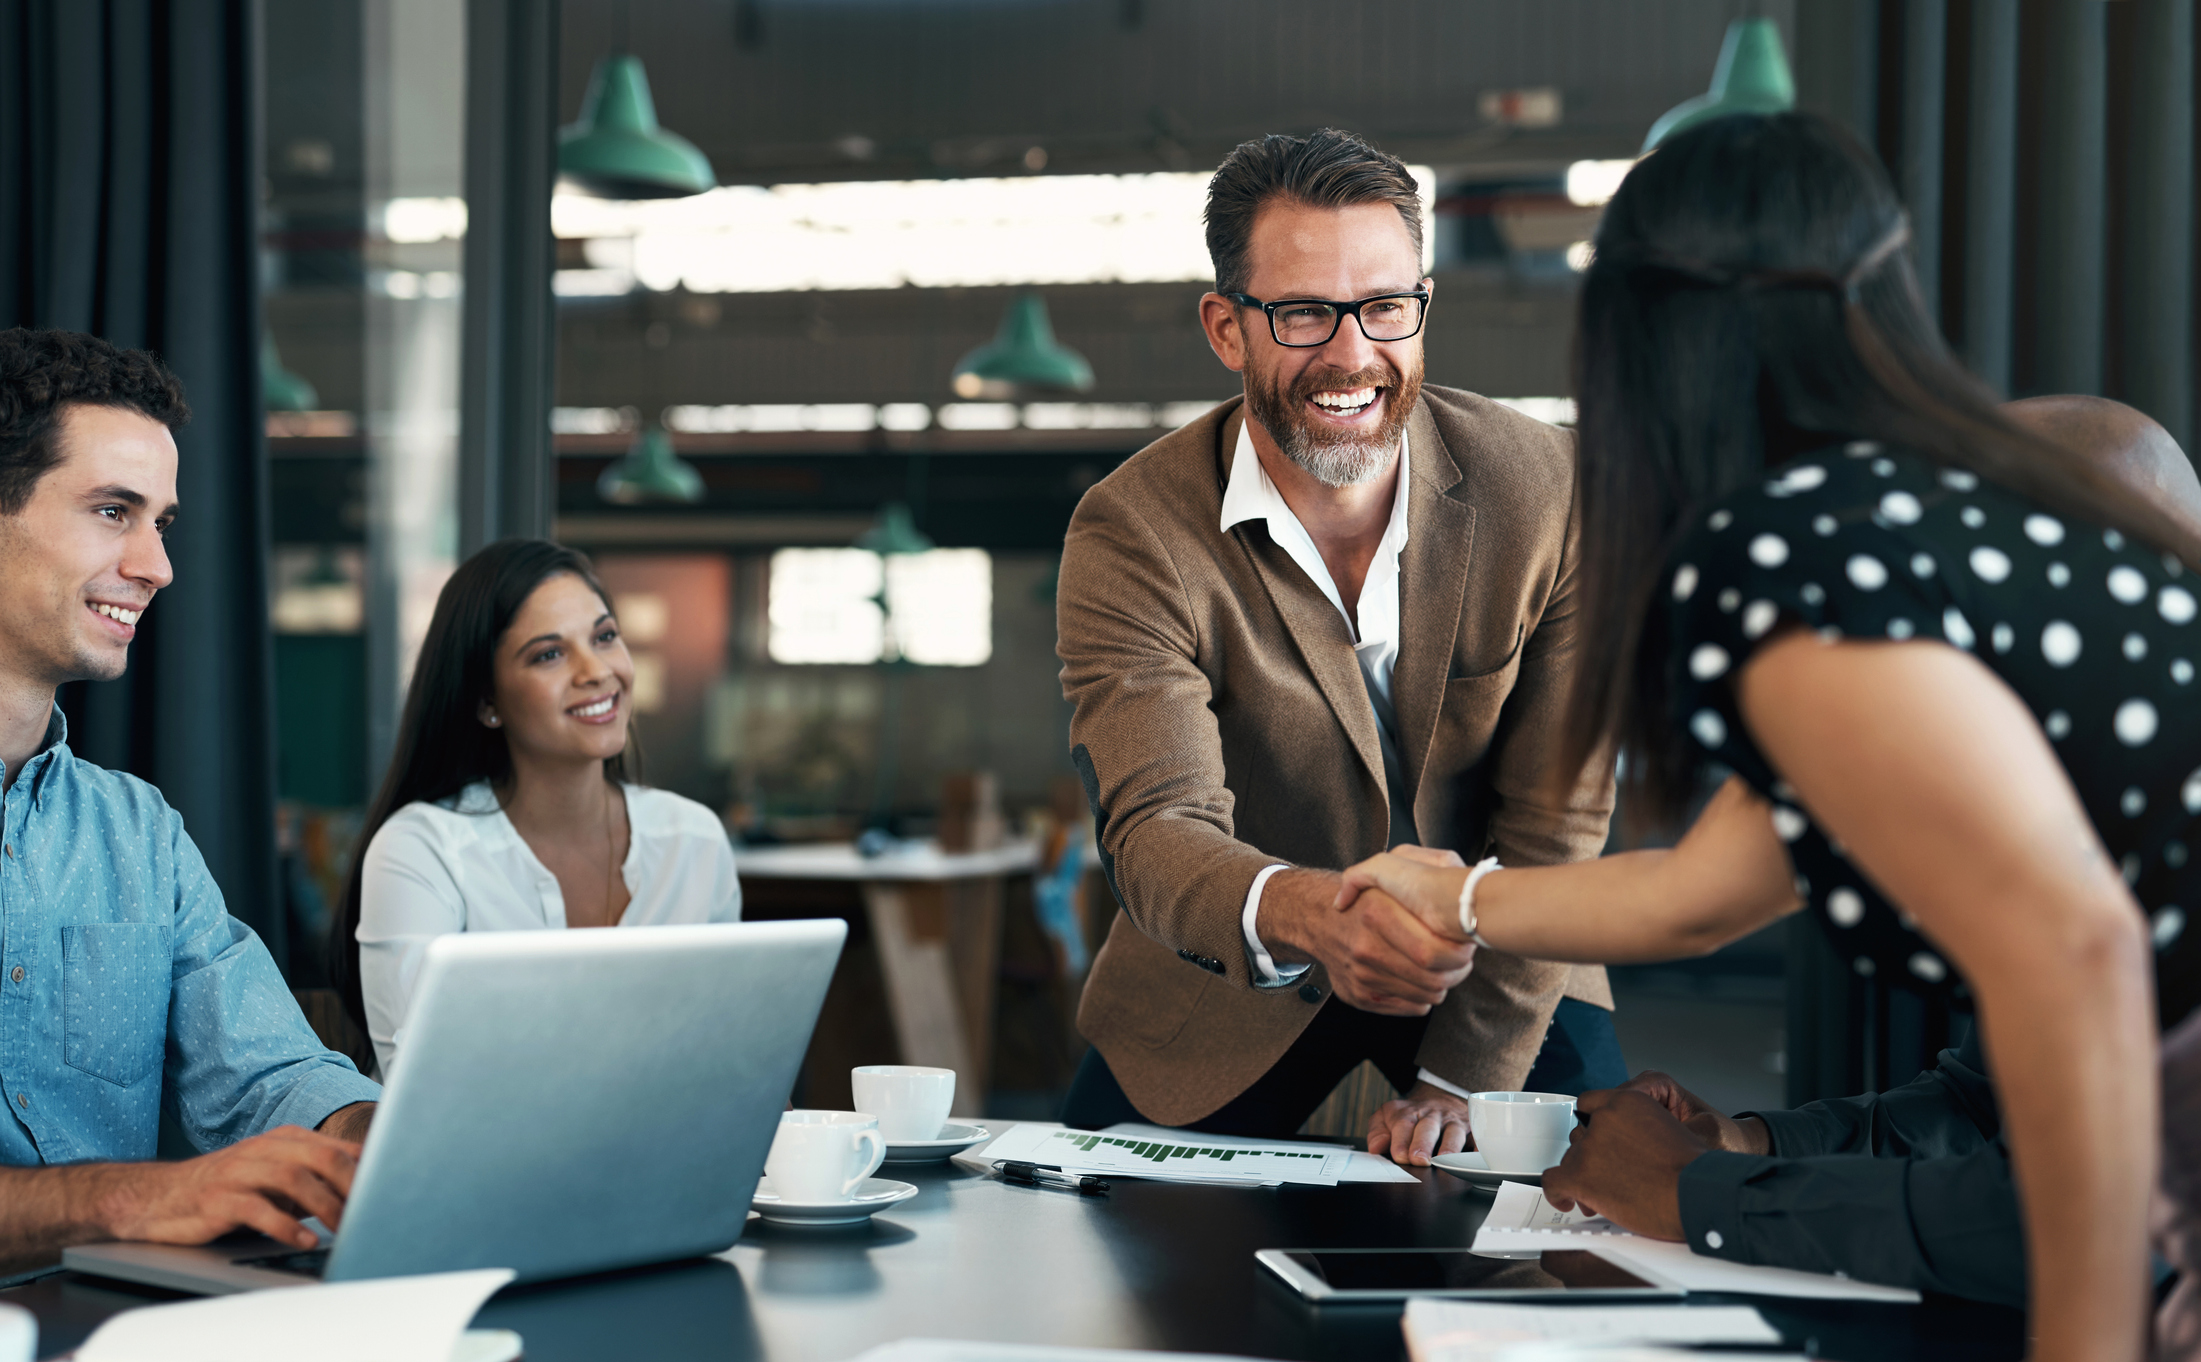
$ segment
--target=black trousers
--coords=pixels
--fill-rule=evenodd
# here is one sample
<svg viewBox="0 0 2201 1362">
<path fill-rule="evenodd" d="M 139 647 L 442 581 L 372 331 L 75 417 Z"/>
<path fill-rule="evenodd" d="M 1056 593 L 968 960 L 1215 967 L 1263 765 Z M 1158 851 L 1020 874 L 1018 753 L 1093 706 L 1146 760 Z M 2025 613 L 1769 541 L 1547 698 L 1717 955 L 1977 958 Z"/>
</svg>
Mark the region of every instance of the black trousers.
<svg viewBox="0 0 2201 1362">
<path fill-rule="evenodd" d="M 1333 999 L 1325 1005 L 1279 1061 L 1249 1088 L 1216 1111 L 1186 1128 L 1206 1133 L 1281 1138 L 1295 1133 L 1342 1079 L 1364 1060 L 1373 1062 L 1398 1092 L 1405 1093 L 1417 1079 L 1416 1058 L 1428 1018 L 1395 1017 L 1366 1012 Z M 1628 1076 L 1609 1011 L 1577 1000 L 1562 999 L 1523 1090 L 1575 1094 L 1624 1082 Z M 1062 1122 L 1074 1128 L 1097 1129 L 1122 1122 L 1146 1121 L 1121 1088 L 1097 1047 L 1086 1052 L 1065 1103 Z"/>
</svg>

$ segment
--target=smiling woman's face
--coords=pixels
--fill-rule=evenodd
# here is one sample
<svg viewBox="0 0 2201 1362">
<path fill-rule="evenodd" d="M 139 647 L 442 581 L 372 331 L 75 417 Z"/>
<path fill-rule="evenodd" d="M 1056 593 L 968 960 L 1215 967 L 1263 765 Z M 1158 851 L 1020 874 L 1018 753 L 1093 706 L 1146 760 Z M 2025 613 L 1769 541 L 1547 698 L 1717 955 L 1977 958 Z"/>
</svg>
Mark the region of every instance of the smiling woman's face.
<svg viewBox="0 0 2201 1362">
<path fill-rule="evenodd" d="M 482 709 L 482 720 L 494 718 L 505 732 L 517 760 L 603 760 L 618 755 L 626 746 L 633 664 L 605 601 L 582 579 L 568 572 L 545 579 L 529 596 L 496 646 L 493 676 L 494 700 Z"/>
</svg>

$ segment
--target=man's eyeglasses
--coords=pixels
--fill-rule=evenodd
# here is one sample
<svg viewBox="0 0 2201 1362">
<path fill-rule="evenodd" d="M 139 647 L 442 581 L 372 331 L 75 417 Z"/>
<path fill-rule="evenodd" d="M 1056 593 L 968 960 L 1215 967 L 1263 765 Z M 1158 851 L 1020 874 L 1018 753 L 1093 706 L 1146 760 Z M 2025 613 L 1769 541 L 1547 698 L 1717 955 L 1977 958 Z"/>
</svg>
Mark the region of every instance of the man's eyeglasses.
<svg viewBox="0 0 2201 1362">
<path fill-rule="evenodd" d="M 1267 315 L 1273 339 L 1283 347 L 1308 348 L 1323 346 L 1331 340 L 1346 315 L 1353 315 L 1368 340 L 1380 342 L 1400 341 L 1415 336 L 1423 325 L 1429 294 L 1425 288 L 1409 292 L 1381 295 L 1352 302 L 1311 299 L 1299 299 L 1265 302 L 1240 292 L 1224 295 L 1238 305 L 1262 309 Z"/>
</svg>

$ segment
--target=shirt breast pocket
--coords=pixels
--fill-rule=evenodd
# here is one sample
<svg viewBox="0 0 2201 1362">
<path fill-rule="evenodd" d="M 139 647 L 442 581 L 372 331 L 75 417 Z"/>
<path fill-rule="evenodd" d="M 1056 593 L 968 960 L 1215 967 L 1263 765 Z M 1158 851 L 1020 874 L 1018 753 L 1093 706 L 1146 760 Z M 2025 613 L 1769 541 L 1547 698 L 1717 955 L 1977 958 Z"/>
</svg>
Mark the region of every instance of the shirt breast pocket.
<svg viewBox="0 0 2201 1362">
<path fill-rule="evenodd" d="M 120 1086 L 129 1086 L 159 1071 L 164 1053 L 172 975 L 171 927 L 161 923 L 128 922 L 72 926 L 63 928 L 63 1057 L 67 1065 Z"/>
</svg>

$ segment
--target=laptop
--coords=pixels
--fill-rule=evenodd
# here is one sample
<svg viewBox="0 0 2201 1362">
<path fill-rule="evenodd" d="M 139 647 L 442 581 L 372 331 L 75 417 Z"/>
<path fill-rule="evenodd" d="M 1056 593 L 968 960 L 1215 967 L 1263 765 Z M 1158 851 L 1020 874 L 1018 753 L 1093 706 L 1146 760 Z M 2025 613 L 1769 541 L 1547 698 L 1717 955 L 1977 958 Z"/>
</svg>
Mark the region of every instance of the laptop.
<svg viewBox="0 0 2201 1362">
<path fill-rule="evenodd" d="M 370 1130 L 337 1236 L 307 1252 L 259 1235 L 238 1235 L 201 1247 L 109 1242 L 66 1249 L 63 1266 L 101 1276 L 201 1294 L 489 1267 L 511 1268 L 526 1282 L 722 1252 L 739 1238 L 766 1155 L 792 1090 L 847 929 L 841 919 L 758 923 L 444 935 L 430 945 L 403 1047 Z"/>
</svg>

